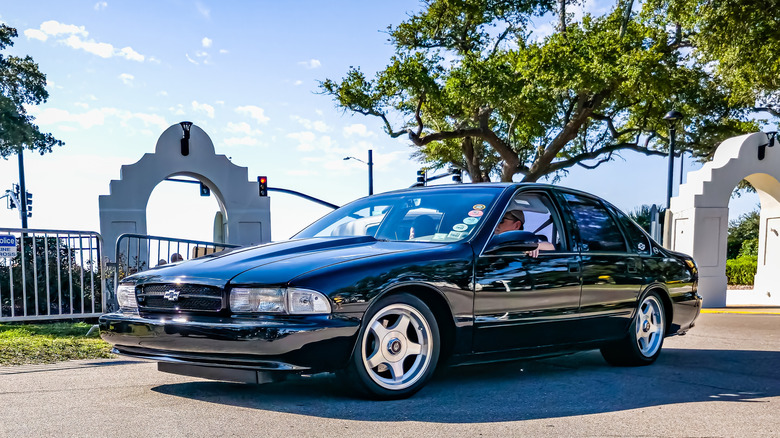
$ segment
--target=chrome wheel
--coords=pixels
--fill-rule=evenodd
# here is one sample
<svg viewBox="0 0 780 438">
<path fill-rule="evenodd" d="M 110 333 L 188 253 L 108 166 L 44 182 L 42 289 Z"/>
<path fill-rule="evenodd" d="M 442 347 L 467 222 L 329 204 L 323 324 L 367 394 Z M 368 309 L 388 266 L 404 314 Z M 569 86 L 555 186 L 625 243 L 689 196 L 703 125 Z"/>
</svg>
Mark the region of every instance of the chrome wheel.
<svg viewBox="0 0 780 438">
<path fill-rule="evenodd" d="M 413 385 L 424 376 L 431 363 L 433 345 L 430 324 L 420 311 L 414 307 L 403 303 L 393 303 L 383 308 L 373 316 L 366 326 L 366 331 L 362 341 L 361 350 L 362 363 L 370 379 L 380 387 L 390 390 L 402 390 Z"/>
<path fill-rule="evenodd" d="M 655 295 L 648 295 L 642 302 L 638 309 L 635 327 L 636 334 L 635 339 L 640 353 L 646 357 L 651 357 L 656 354 L 661 345 L 664 334 L 664 322 L 663 307 Z"/>
</svg>

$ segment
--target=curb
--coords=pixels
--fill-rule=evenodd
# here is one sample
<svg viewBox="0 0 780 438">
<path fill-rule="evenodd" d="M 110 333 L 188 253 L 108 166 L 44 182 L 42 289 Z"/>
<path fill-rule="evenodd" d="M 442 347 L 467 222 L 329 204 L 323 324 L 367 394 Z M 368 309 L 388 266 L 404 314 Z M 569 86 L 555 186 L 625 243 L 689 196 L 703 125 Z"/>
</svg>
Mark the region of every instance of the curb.
<svg viewBox="0 0 780 438">
<path fill-rule="evenodd" d="M 732 310 L 726 309 L 701 309 L 700 313 L 713 314 L 745 314 L 768 315 L 780 315 L 780 309 L 762 309 L 750 310 L 736 309 Z"/>
</svg>

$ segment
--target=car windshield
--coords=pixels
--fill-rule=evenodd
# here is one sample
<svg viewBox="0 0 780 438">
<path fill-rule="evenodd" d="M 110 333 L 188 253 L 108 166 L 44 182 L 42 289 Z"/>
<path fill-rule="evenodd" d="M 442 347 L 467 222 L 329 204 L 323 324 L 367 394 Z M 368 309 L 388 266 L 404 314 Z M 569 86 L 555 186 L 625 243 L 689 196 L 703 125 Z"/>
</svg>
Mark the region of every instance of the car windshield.
<svg viewBox="0 0 780 438">
<path fill-rule="evenodd" d="M 338 209 L 318 220 L 297 234 L 293 238 L 360 236 L 372 236 L 379 240 L 427 242 L 454 242 L 463 240 L 474 234 L 501 191 L 499 187 L 488 187 L 470 188 L 462 187 L 414 191 L 373 196 L 356 201 Z"/>
</svg>

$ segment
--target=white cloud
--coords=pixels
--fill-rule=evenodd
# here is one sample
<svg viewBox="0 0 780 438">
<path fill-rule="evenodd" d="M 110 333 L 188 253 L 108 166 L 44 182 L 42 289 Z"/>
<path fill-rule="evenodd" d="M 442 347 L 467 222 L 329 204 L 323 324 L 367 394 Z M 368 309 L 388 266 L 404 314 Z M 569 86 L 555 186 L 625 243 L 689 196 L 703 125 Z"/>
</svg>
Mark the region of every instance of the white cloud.
<svg viewBox="0 0 780 438">
<path fill-rule="evenodd" d="M 65 110 L 54 108 L 47 108 L 35 114 L 37 124 L 42 125 L 48 125 L 62 123 L 74 123 L 79 124 L 82 128 L 87 129 L 99 125 L 104 125 L 106 113 L 103 109 L 96 109 L 81 113 L 75 114 Z"/>
<path fill-rule="evenodd" d="M 162 97 L 168 96 L 168 95 L 167 91 L 163 90 L 162 90 L 157 93 L 158 96 L 164 96 Z"/>
<path fill-rule="evenodd" d="M 174 114 L 172 115 L 185 115 L 186 113 L 184 110 L 184 109 L 183 105 L 179 104 L 178 105 L 174 107 L 170 107 L 169 110 L 170 111 Z"/>
<path fill-rule="evenodd" d="M 197 10 L 204 18 L 209 19 L 210 19 L 210 10 L 204 5 L 200 2 L 196 2 L 196 6 Z"/>
<path fill-rule="evenodd" d="M 295 169 L 291 170 L 287 170 L 284 174 L 297 177 L 311 176 L 315 176 L 319 175 L 319 173 L 313 170 Z"/>
<path fill-rule="evenodd" d="M 145 57 L 134 50 L 130 46 L 125 47 L 118 52 L 118 55 L 132 61 L 143 62 Z"/>
<path fill-rule="evenodd" d="M 144 126 L 151 126 L 156 128 L 161 131 L 167 128 L 169 124 L 164 117 L 154 114 L 132 112 L 109 107 L 97 109 L 93 109 L 82 113 L 72 113 L 66 110 L 54 108 L 47 108 L 40 111 L 36 106 L 29 109 L 36 119 L 36 123 L 42 126 L 56 124 L 79 124 L 83 130 L 96 126 L 104 125 L 107 118 L 111 117 L 116 118 L 121 126 L 128 126 L 128 123 L 134 120 L 141 121 Z"/>
<path fill-rule="evenodd" d="M 257 136 L 262 135 L 262 131 L 258 130 L 253 130 L 249 124 L 245 122 L 241 122 L 237 123 L 228 122 L 227 129 L 228 133 L 243 134 L 249 136 Z"/>
<path fill-rule="evenodd" d="M 297 149 L 301 151 L 312 151 L 315 149 L 314 144 L 316 137 L 315 133 L 308 131 L 300 132 L 287 134 L 287 137 L 295 140 L 299 142 Z"/>
<path fill-rule="evenodd" d="M 237 107 L 235 111 L 240 114 L 246 114 L 250 117 L 254 119 L 261 124 L 266 124 L 270 120 L 264 113 L 264 109 L 256 106 L 250 105 L 245 106 L 241 106 Z"/>
<path fill-rule="evenodd" d="M 37 29 L 28 29 L 24 31 L 24 35 L 29 39 L 36 39 L 41 41 L 45 41 L 48 39 L 48 35 L 42 31 Z"/>
<path fill-rule="evenodd" d="M 132 113 L 129 117 L 134 118 L 141 120 L 146 126 L 156 126 L 162 130 L 167 129 L 170 125 L 165 118 L 161 116 L 156 114 L 138 113 Z"/>
<path fill-rule="evenodd" d="M 89 104 L 82 102 L 75 102 L 73 105 L 80 108 L 85 109 L 89 109 Z"/>
<path fill-rule="evenodd" d="M 315 69 L 320 67 L 321 66 L 321 62 L 319 60 L 315 59 L 309 59 L 311 60 L 298 62 L 298 65 L 300 65 L 308 69 Z"/>
<path fill-rule="evenodd" d="M 94 6 L 94 10 L 99 11 L 107 8 L 108 5 L 107 2 L 103 1 L 99 2 L 97 2 Z"/>
<path fill-rule="evenodd" d="M 228 146 L 254 146 L 259 145 L 259 141 L 253 137 L 246 136 L 244 137 L 238 137 L 228 138 L 224 140 L 224 144 Z"/>
<path fill-rule="evenodd" d="M 195 65 L 199 65 L 199 63 L 191 58 L 189 55 L 190 54 L 185 54 L 187 60 L 191 63 Z"/>
<path fill-rule="evenodd" d="M 304 132 L 299 132 L 287 134 L 287 137 L 299 142 L 297 148 L 299 151 L 308 152 L 314 151 L 328 153 L 339 153 L 341 150 L 335 146 L 330 136 L 322 136 L 318 137 L 314 132 L 308 131 L 302 131 Z"/>
<path fill-rule="evenodd" d="M 131 85 L 134 79 L 134 76 L 130 74 L 125 73 L 121 73 L 118 77 L 125 85 Z"/>
<path fill-rule="evenodd" d="M 208 48 L 212 46 L 213 41 L 210 39 L 206 37 L 205 36 L 202 40 L 202 45 L 204 48 Z"/>
<path fill-rule="evenodd" d="M 229 53 L 228 50 L 224 49 L 220 49 L 219 52 L 221 54 L 225 54 Z"/>
<path fill-rule="evenodd" d="M 203 103 L 204 104 L 200 104 L 196 101 L 192 101 L 192 106 L 193 110 L 198 111 L 202 111 L 206 113 L 208 117 L 213 119 L 215 114 L 215 112 L 213 106 Z"/>
<path fill-rule="evenodd" d="M 319 132 L 330 132 L 332 129 L 325 122 L 321 121 L 313 121 L 293 115 L 291 118 L 297 121 L 307 129 L 312 129 Z"/>
<path fill-rule="evenodd" d="M 40 26 L 40 30 L 47 34 L 52 36 L 67 35 L 80 35 L 84 37 L 89 36 L 84 26 L 71 25 L 60 23 L 54 20 L 50 20 L 42 23 Z"/>
<path fill-rule="evenodd" d="M 302 84 L 304 82 L 300 80 L 296 80 L 294 83 L 295 86 L 298 86 Z"/>
<path fill-rule="evenodd" d="M 66 45 L 77 50 L 80 49 L 104 58 L 109 58 L 113 56 L 114 52 L 114 48 L 111 44 L 105 43 L 99 43 L 92 40 L 88 41 L 84 41 L 76 35 L 72 35 L 63 41 Z"/>
<path fill-rule="evenodd" d="M 97 42 L 91 39 L 86 39 L 89 35 L 84 26 L 79 26 L 61 23 L 54 20 L 49 20 L 41 24 L 39 29 L 28 29 L 23 33 L 29 38 L 44 41 L 48 40 L 48 36 L 61 37 L 58 41 L 76 50 L 83 50 L 89 53 L 105 58 L 116 56 L 122 57 L 129 60 L 140 62 L 145 61 L 145 56 L 137 52 L 129 46 L 121 49 L 116 49 L 112 44 L 101 42 Z"/>
<path fill-rule="evenodd" d="M 369 131 L 365 125 L 361 124 L 353 124 L 343 128 L 343 135 L 346 137 L 350 137 L 354 135 L 360 137 L 370 137 L 375 135 L 373 132 Z"/>
</svg>

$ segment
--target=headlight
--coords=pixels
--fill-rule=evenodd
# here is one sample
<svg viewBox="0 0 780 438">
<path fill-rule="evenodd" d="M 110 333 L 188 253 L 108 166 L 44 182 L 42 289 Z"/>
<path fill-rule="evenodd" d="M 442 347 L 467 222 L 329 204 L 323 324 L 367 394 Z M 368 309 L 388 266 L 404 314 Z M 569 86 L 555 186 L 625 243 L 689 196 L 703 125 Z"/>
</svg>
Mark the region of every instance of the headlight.
<svg viewBox="0 0 780 438">
<path fill-rule="evenodd" d="M 130 310 L 137 311 L 138 307 L 135 291 L 135 284 L 120 284 L 117 289 L 117 300 L 121 310 Z"/>
<path fill-rule="evenodd" d="M 329 301 L 325 295 L 313 290 L 293 288 L 232 288 L 230 295 L 230 310 L 239 313 L 247 312 L 256 313 L 301 314 L 326 314 L 331 313 L 331 307 Z"/>
</svg>

